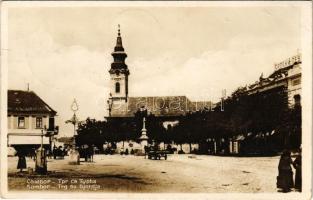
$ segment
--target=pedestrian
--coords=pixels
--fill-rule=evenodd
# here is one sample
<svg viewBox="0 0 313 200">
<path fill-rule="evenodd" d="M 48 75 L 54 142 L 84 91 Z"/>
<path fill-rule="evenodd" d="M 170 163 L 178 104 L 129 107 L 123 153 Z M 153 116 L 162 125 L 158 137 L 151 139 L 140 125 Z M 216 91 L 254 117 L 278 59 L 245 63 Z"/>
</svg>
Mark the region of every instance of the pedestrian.
<svg viewBox="0 0 313 200">
<path fill-rule="evenodd" d="M 21 170 L 19 171 L 22 172 L 24 168 L 25 170 L 26 168 L 26 160 L 24 152 L 21 150 L 20 149 L 17 153 L 18 159 L 17 169 Z"/>
<path fill-rule="evenodd" d="M 64 147 L 60 146 L 58 148 L 58 157 L 59 155 L 60 159 L 64 159 L 63 149 L 62 148 Z"/>
<path fill-rule="evenodd" d="M 54 145 L 53 149 L 53 153 L 52 151 L 54 159 L 56 159 L 57 153 L 57 149 L 55 145 Z"/>
<path fill-rule="evenodd" d="M 90 162 L 93 162 L 93 157 L 95 153 L 95 148 L 93 144 L 92 147 L 91 145 L 89 152 L 90 150 Z"/>
<path fill-rule="evenodd" d="M 33 159 L 35 158 L 35 148 L 32 148 L 30 152 L 30 158 Z"/>
<path fill-rule="evenodd" d="M 302 162 L 301 149 L 300 147 L 299 153 L 293 163 L 294 168 L 296 169 L 295 178 L 295 189 L 299 191 L 300 193 L 302 190 Z"/>
<path fill-rule="evenodd" d="M 67 154 L 67 150 L 64 146 L 63 151 L 63 155 L 66 156 Z"/>
<path fill-rule="evenodd" d="M 284 192 L 289 192 L 292 190 L 290 189 L 294 187 L 293 176 L 293 174 L 291 166 L 293 164 L 290 151 L 286 150 L 284 150 L 282 154 L 279 162 L 278 169 L 279 173 L 277 177 L 277 188 L 283 189 L 281 190 Z"/>
</svg>

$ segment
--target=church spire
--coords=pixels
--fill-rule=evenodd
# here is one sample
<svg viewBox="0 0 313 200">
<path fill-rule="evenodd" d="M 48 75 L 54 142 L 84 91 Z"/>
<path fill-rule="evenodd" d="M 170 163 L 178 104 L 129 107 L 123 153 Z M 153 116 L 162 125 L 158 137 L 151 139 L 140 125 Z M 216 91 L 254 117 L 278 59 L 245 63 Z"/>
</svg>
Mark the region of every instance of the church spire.
<svg viewBox="0 0 313 200">
<path fill-rule="evenodd" d="M 122 40 L 120 30 L 120 26 L 118 23 L 118 34 L 116 42 L 116 45 L 114 49 L 115 53 L 117 51 L 124 51 L 123 45 L 122 44 Z"/>
<path fill-rule="evenodd" d="M 122 43 L 121 31 L 120 30 L 120 26 L 118 23 L 118 32 L 116 42 L 116 44 L 114 48 L 114 52 L 112 52 L 113 60 L 114 60 L 112 64 L 111 65 L 110 73 L 116 73 L 118 69 L 119 72 L 117 73 L 122 73 L 129 74 L 129 71 L 127 66 L 125 62 L 127 55 L 124 50 Z"/>
</svg>

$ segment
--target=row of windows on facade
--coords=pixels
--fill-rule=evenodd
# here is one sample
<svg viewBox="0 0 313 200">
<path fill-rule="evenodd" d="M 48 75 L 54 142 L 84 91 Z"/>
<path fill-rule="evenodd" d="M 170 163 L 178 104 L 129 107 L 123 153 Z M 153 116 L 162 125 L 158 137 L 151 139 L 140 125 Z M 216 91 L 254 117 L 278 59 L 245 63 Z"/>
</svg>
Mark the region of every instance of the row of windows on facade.
<svg viewBox="0 0 313 200">
<path fill-rule="evenodd" d="M 18 117 L 18 128 L 26 128 L 25 123 L 25 117 Z M 42 117 L 36 117 L 36 123 L 35 128 L 42 128 L 43 126 L 42 122 L 42 120 L 43 122 Z"/>
<path fill-rule="evenodd" d="M 22 129 L 23 129 L 27 128 L 26 124 L 26 120 L 25 117 L 24 117 L 20 116 L 22 117 L 17 117 L 17 128 Z M 36 129 L 40 129 L 44 127 L 43 124 L 43 117 L 36 117 L 35 120 L 35 127 Z M 54 118 L 49 118 L 49 127 L 53 127 L 54 125 Z"/>
</svg>

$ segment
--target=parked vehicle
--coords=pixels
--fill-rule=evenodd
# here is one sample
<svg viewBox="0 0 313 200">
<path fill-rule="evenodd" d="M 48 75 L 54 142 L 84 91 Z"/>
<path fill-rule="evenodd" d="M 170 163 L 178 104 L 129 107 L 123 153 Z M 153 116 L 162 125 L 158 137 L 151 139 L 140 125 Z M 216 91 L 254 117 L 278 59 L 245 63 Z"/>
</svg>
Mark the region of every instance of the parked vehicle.
<svg viewBox="0 0 313 200">
<path fill-rule="evenodd" d="M 148 156 L 148 159 L 160 160 L 163 156 L 165 160 L 167 160 L 167 156 L 168 152 L 167 150 L 161 150 L 157 147 L 159 146 L 150 146 L 152 147 L 147 147 L 145 150 L 145 154 L 149 155 Z"/>
<path fill-rule="evenodd" d="M 111 148 L 107 148 L 104 150 L 104 154 L 107 155 L 113 155 L 115 153 L 115 149 Z"/>
</svg>

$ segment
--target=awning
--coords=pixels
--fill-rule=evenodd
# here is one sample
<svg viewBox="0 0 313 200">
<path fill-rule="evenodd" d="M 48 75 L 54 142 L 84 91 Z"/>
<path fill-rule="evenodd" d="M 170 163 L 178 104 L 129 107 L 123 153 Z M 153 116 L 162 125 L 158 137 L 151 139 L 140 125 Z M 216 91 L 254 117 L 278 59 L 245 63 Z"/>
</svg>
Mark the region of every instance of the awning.
<svg viewBox="0 0 313 200">
<path fill-rule="evenodd" d="M 25 136 L 21 135 L 8 135 L 8 144 L 11 145 L 40 145 L 41 143 L 41 136 L 29 135 Z M 49 138 L 47 137 L 43 137 L 43 144 L 49 144 Z"/>
</svg>

